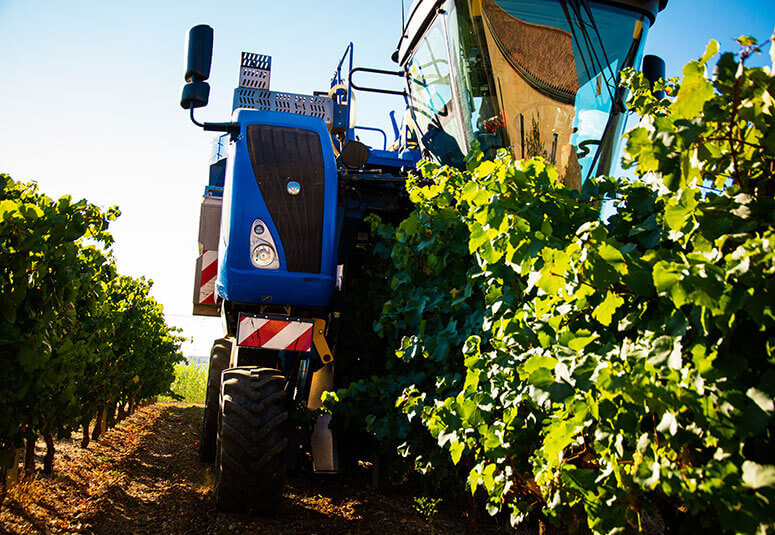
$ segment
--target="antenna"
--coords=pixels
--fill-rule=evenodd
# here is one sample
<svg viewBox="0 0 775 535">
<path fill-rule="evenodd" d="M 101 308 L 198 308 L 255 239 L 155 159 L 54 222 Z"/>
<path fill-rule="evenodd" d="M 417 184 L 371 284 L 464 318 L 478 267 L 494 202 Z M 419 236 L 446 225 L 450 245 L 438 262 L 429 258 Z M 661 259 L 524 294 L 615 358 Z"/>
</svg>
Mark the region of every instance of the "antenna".
<svg viewBox="0 0 775 535">
<path fill-rule="evenodd" d="M 405 11 L 404 0 L 401 0 L 401 12 L 402 26 L 401 33 L 403 36 L 403 34 L 405 30 Z"/>
</svg>

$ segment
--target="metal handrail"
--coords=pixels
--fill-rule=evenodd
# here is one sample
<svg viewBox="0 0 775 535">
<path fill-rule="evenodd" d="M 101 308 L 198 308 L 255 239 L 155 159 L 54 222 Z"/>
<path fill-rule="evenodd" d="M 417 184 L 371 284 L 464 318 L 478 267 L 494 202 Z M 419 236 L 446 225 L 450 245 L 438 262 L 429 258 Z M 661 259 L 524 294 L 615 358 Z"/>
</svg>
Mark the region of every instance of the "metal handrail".
<svg viewBox="0 0 775 535">
<path fill-rule="evenodd" d="M 386 133 L 382 129 L 374 127 L 356 126 L 352 130 L 362 130 L 378 132 L 382 134 L 383 138 L 383 150 L 387 150 L 387 137 Z"/>
<path fill-rule="evenodd" d="M 401 77 L 401 79 L 405 77 L 405 71 L 394 71 L 379 69 L 360 67 L 351 69 L 348 78 L 349 85 L 354 89 L 370 92 L 385 94 L 390 94 L 402 96 L 406 97 L 406 91 L 404 90 L 398 91 L 394 90 L 362 87 L 355 84 L 352 79 L 354 74 L 357 72 L 367 72 Z"/>
</svg>

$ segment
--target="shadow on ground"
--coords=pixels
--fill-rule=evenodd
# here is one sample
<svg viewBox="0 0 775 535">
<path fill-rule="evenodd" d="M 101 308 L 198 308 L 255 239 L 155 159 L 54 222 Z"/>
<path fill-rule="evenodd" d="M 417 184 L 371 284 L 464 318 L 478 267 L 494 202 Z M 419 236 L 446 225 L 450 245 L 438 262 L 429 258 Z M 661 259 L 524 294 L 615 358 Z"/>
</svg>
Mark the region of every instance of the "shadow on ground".
<svg viewBox="0 0 775 535">
<path fill-rule="evenodd" d="M 123 533 L 152 534 L 226 534 L 239 533 L 311 535 L 322 534 L 464 533 L 463 518 L 454 511 L 442 511 L 429 523 L 413 510 L 411 497 L 397 493 L 375 491 L 369 485 L 369 475 L 366 471 L 337 476 L 296 475 L 289 478 L 283 501 L 272 515 L 263 517 L 219 514 L 210 498 L 213 476 L 212 469 L 199 461 L 196 452 L 202 409 L 199 405 L 157 404 L 140 410 L 87 449 L 79 449 L 77 437 L 59 442 L 55 473 L 49 476 L 39 475 L 36 481 L 14 491 L 0 512 L 0 533 L 92 533 L 100 535 Z M 507 529 L 496 526 L 482 526 L 480 533 L 505 533 Z"/>
</svg>

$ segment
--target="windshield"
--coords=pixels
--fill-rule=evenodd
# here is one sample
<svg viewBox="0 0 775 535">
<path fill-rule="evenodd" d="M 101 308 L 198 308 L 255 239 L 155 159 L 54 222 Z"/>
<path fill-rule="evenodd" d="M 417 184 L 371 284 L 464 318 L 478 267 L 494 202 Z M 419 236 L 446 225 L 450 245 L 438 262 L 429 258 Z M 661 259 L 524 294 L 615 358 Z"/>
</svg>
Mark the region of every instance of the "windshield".
<svg viewBox="0 0 775 535">
<path fill-rule="evenodd" d="M 557 165 L 564 183 L 577 187 L 590 175 L 608 173 L 624 124 L 624 114 L 612 103 L 624 101 L 621 90 L 617 90 L 619 72 L 624 66 L 639 65 L 650 19 L 639 13 L 611 6 L 572 0 L 450 0 L 445 7 L 448 16 L 437 17 L 409 61 L 410 89 L 415 118 L 424 147 L 441 162 L 455 165 L 450 156 L 459 161 L 475 139 L 485 151 L 508 146 L 517 158 L 541 156 Z"/>
<path fill-rule="evenodd" d="M 461 114 L 457 109 L 457 101 L 454 97 L 443 17 L 437 17 L 424 38 L 419 44 L 408 66 L 410 91 L 412 99 L 412 117 L 420 133 L 422 146 L 439 160 L 450 165 L 462 166 L 465 144 L 460 144 L 464 137 L 460 122 Z"/>
</svg>

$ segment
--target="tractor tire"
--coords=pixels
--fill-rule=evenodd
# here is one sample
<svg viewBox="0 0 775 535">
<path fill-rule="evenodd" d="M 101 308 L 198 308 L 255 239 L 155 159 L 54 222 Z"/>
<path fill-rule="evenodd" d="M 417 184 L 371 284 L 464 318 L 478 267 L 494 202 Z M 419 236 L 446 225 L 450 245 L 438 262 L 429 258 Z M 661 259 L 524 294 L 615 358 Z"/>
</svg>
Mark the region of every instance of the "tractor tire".
<svg viewBox="0 0 775 535">
<path fill-rule="evenodd" d="M 279 370 L 267 368 L 239 367 L 225 370 L 222 377 L 218 446 L 216 455 L 214 499 L 217 509 L 226 512 L 239 512 L 266 513 L 272 510 L 282 497 L 286 472 L 286 451 L 288 444 L 288 406 L 285 389 L 286 379 Z"/>
<path fill-rule="evenodd" d="M 229 365 L 232 343 L 228 338 L 216 339 L 212 347 L 208 371 L 208 378 L 202 428 L 198 449 L 199 456 L 202 462 L 211 463 L 215 460 L 219 411 L 219 402 L 221 378 L 221 374 Z"/>
</svg>

